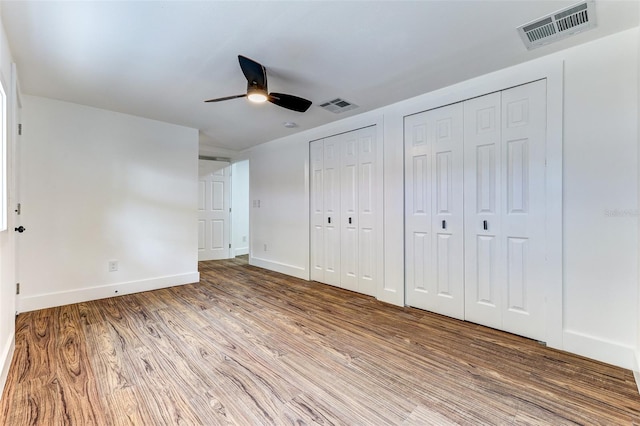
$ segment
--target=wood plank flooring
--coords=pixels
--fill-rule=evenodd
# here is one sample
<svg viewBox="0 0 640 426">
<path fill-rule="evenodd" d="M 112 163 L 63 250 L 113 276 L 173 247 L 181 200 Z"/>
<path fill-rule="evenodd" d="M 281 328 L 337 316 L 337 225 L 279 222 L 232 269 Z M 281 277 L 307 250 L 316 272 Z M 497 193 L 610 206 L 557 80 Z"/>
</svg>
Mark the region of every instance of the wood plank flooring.
<svg viewBox="0 0 640 426">
<path fill-rule="evenodd" d="M 526 425 L 640 425 L 640 398 L 631 372 L 547 348 L 530 340 L 415 309 L 390 306 L 366 296 L 256 268 L 240 259 L 201 263 L 201 283 L 26 313 L 18 317 L 15 355 L 0 406 L 0 425 L 308 425 L 451 425 L 455 424 Z"/>
</svg>

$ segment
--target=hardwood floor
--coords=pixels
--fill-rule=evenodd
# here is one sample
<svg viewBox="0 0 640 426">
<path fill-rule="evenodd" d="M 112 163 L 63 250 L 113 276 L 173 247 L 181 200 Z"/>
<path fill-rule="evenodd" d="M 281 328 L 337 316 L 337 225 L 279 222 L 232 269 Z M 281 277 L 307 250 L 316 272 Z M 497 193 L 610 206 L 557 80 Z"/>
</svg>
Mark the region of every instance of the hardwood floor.
<svg viewBox="0 0 640 426">
<path fill-rule="evenodd" d="M 204 425 L 323 424 L 373 425 L 526 424 L 562 425 L 575 424 L 640 425 L 640 398 L 631 372 L 547 348 L 530 340 L 415 309 L 390 306 L 366 296 L 248 266 L 243 259 L 201 263 L 201 283 L 26 313 L 18 317 L 15 355 L 0 406 L 0 425 Z"/>
</svg>

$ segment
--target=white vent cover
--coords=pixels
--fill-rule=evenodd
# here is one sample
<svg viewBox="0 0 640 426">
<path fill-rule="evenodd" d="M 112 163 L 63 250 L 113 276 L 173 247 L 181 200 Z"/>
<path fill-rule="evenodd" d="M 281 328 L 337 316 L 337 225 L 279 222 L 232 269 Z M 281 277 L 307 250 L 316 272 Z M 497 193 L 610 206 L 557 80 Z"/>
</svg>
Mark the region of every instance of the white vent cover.
<svg viewBox="0 0 640 426">
<path fill-rule="evenodd" d="M 340 98 L 336 98 L 329 101 L 324 102 L 318 106 L 336 114 L 352 110 L 359 107 L 358 106 L 350 102 Z"/>
<path fill-rule="evenodd" d="M 528 50 L 530 50 L 592 28 L 596 26 L 595 3 L 591 0 L 559 10 L 549 15 L 526 24 L 519 27 L 518 32 Z"/>
</svg>

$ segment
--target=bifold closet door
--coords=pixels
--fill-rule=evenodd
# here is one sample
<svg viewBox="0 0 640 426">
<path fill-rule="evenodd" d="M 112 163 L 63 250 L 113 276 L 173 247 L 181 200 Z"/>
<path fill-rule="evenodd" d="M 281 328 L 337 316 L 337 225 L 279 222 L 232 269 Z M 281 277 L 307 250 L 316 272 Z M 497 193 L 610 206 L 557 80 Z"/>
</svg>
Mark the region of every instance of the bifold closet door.
<svg viewBox="0 0 640 426">
<path fill-rule="evenodd" d="M 357 138 L 357 215 L 356 224 L 358 240 L 357 244 L 358 292 L 372 296 L 377 294 L 378 283 L 381 279 L 382 261 L 382 245 L 380 236 L 382 231 L 379 220 L 383 215 L 380 202 L 382 195 L 382 182 L 378 173 L 376 138 L 376 127 L 372 126 L 358 130 L 356 134 Z M 349 226 L 348 218 L 343 218 L 343 223 Z"/>
<path fill-rule="evenodd" d="M 464 319 L 463 175 L 463 104 L 459 103 L 410 116 L 405 118 L 405 214 L 406 300 L 408 305 L 460 319 Z"/>
<path fill-rule="evenodd" d="M 340 212 L 339 151 L 340 147 L 339 142 L 336 138 L 329 138 L 324 140 L 310 142 L 310 167 L 311 171 L 310 182 L 310 223 L 311 227 L 310 238 L 310 262 L 311 266 L 310 279 L 334 285 L 340 285 Z"/>
<path fill-rule="evenodd" d="M 310 142 L 310 168 L 311 172 L 310 181 L 310 224 L 311 228 L 310 235 L 310 279 L 315 281 L 324 282 L 324 271 L 325 267 L 324 254 L 324 225 L 325 221 L 324 206 L 324 188 L 323 184 L 324 170 L 324 144 L 323 140 Z"/>
<path fill-rule="evenodd" d="M 341 218 L 340 205 L 341 196 L 340 189 L 340 166 L 341 138 L 339 135 L 324 139 L 323 175 L 323 183 L 324 233 L 323 237 L 324 278 L 322 282 L 336 286 L 341 286 L 341 262 L 340 251 L 341 241 L 340 216 Z"/>
<path fill-rule="evenodd" d="M 350 132 L 339 136 L 341 155 L 340 179 L 341 185 L 340 189 L 341 223 L 340 247 L 341 269 L 341 287 L 354 291 L 358 291 L 359 270 L 358 235 L 358 202 L 359 198 L 358 187 L 358 161 L 359 141 L 358 132 Z"/>
<path fill-rule="evenodd" d="M 378 283 L 382 276 L 380 230 L 381 214 L 381 182 L 378 175 L 376 137 L 376 127 L 372 126 L 310 143 L 310 167 L 311 279 L 373 296 L 377 294 Z"/>
<path fill-rule="evenodd" d="M 545 338 L 544 309 L 545 234 L 545 169 L 546 81 L 539 81 L 470 100 L 464 103 L 465 175 L 465 319 L 474 322 L 540 340 Z"/>
</svg>

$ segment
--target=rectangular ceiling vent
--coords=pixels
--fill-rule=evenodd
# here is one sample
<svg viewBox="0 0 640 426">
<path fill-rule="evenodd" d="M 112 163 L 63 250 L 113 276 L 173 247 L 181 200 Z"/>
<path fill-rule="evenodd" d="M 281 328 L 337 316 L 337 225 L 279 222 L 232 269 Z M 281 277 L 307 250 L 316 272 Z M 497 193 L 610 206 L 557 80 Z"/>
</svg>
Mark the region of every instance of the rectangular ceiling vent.
<svg viewBox="0 0 640 426">
<path fill-rule="evenodd" d="M 596 27 L 595 6 L 594 0 L 590 0 L 557 11 L 551 14 L 521 26 L 517 30 L 526 47 L 530 50 L 565 38 L 578 33 Z"/>
<path fill-rule="evenodd" d="M 340 98 L 336 98 L 329 101 L 324 102 L 318 106 L 326 110 L 337 114 L 352 110 L 359 107 L 358 106 L 350 102 Z"/>
</svg>

